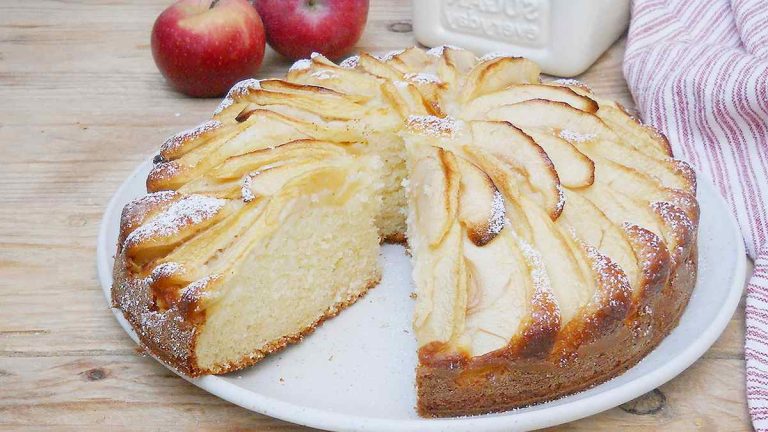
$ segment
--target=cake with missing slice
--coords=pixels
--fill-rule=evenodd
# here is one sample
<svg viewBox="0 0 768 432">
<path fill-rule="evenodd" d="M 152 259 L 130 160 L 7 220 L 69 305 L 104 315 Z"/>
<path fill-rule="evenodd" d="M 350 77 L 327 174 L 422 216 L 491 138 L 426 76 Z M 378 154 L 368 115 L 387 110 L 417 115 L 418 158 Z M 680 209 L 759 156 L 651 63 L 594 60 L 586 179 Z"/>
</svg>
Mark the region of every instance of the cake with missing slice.
<svg viewBox="0 0 768 432">
<path fill-rule="evenodd" d="M 218 374 L 249 366 L 289 343 L 295 342 L 375 286 L 381 277 L 377 259 L 380 242 L 406 242 L 412 254 L 416 290 L 414 330 L 420 351 L 417 372 L 418 412 L 425 416 L 469 415 L 506 410 L 550 400 L 606 381 L 637 363 L 675 327 L 695 283 L 698 216 L 695 175 L 687 164 L 674 159 L 665 137 L 629 116 L 618 103 L 601 99 L 579 82 L 541 82 L 537 65 L 525 59 L 506 56 L 479 57 L 453 46 L 426 50 L 412 48 L 379 56 L 363 54 L 336 64 L 319 55 L 296 63 L 284 79 L 246 80 L 233 88 L 208 122 L 166 140 L 147 180 L 148 194 L 127 205 L 123 212 L 114 270 L 113 301 L 135 329 L 143 345 L 158 358 L 187 375 Z"/>
</svg>

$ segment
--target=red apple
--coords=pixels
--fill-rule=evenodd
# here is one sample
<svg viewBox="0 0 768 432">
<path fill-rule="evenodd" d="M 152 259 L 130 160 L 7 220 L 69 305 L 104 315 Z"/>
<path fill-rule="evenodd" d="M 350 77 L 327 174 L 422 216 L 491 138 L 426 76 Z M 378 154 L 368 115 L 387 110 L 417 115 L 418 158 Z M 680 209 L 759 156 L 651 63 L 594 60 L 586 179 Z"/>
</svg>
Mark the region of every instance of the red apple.
<svg viewBox="0 0 768 432">
<path fill-rule="evenodd" d="M 256 9 L 246 0 L 180 0 L 162 12 L 155 22 L 152 32 L 151 43 L 154 60 L 162 74 L 176 90 L 194 97 L 210 97 L 223 95 L 236 82 L 252 76 L 260 66 L 264 56 L 265 42 L 264 28 Z"/>
<path fill-rule="evenodd" d="M 369 5 L 369 0 L 256 0 L 255 4 L 265 26 L 269 45 L 280 54 L 293 59 L 308 58 L 312 52 L 318 52 L 332 59 L 338 59 L 349 51 L 359 39 L 365 26 Z"/>
</svg>

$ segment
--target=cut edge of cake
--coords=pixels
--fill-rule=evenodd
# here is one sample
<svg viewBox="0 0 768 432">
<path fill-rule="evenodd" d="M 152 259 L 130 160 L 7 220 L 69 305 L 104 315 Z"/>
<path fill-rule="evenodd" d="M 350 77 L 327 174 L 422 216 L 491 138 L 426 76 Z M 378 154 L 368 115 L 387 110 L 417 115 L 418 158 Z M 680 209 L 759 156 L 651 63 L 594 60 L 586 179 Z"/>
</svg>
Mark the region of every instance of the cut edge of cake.
<svg viewBox="0 0 768 432">
<path fill-rule="evenodd" d="M 249 200 L 165 191 L 144 196 L 127 205 L 123 212 L 119 245 L 114 268 L 113 303 L 133 326 L 142 343 L 150 352 L 178 370 L 190 376 L 226 373 L 255 363 L 265 356 L 303 338 L 320 324 L 354 302 L 380 281 L 381 273 L 378 262 L 380 238 L 375 222 L 381 204 L 378 198 L 380 161 L 376 157 L 342 155 L 340 163 L 313 170 L 302 170 L 295 166 L 286 167 L 296 175 L 269 176 L 270 166 L 251 174 L 241 191 Z M 210 187 L 222 194 L 221 184 Z M 276 189 L 268 184 L 285 181 Z"/>
</svg>

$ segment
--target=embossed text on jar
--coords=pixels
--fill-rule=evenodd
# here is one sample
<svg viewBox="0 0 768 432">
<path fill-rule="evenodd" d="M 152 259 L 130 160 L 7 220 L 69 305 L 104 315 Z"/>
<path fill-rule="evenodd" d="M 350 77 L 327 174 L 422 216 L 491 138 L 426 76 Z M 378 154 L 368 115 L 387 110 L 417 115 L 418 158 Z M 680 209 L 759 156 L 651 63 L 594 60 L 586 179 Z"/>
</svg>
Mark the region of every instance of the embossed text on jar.
<svg viewBox="0 0 768 432">
<path fill-rule="evenodd" d="M 511 43 L 518 45 L 536 47 L 543 46 L 548 41 L 549 0 L 444 0 L 441 4 L 441 18 L 444 24 L 448 29 L 458 32 Z"/>
</svg>

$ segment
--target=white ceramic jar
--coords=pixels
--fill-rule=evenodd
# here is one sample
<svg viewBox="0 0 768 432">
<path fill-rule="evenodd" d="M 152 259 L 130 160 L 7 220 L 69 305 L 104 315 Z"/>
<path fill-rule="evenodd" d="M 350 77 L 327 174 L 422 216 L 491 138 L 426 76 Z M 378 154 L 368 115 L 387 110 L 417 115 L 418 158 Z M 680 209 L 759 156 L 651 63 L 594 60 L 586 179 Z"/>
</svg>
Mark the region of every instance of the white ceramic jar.
<svg viewBox="0 0 768 432">
<path fill-rule="evenodd" d="M 496 52 L 526 57 L 538 62 L 545 73 L 566 77 L 572 77 L 585 71 L 626 29 L 629 19 L 630 0 L 413 0 L 413 26 L 415 37 L 420 43 L 431 47 L 446 44 L 454 45 L 474 51 L 479 55 Z"/>
</svg>

